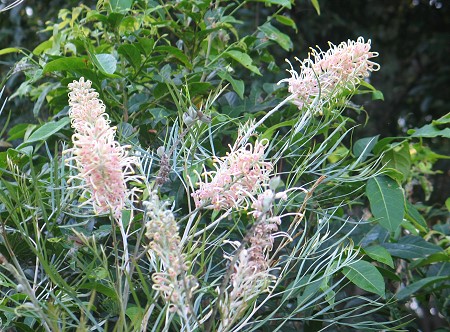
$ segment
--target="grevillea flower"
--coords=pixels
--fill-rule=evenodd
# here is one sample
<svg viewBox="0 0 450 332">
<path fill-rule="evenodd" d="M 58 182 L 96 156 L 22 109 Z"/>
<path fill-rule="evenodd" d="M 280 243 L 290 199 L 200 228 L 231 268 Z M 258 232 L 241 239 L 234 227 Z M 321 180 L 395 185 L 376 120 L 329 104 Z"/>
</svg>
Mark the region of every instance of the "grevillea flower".
<svg viewBox="0 0 450 332">
<path fill-rule="evenodd" d="M 68 85 L 70 90 L 69 97 L 69 115 L 75 132 L 72 137 L 73 147 L 65 152 L 72 152 L 72 157 L 66 161 L 74 160 L 79 173 L 73 177 L 83 180 L 85 189 L 83 196 L 88 193 L 89 198 L 84 204 L 91 203 L 96 213 L 101 214 L 112 212 L 115 217 L 119 218 L 127 200 L 133 195 L 133 190 L 127 190 L 127 182 L 140 179 L 133 175 L 133 166 L 138 162 L 137 158 L 129 156 L 126 147 L 121 146 L 115 139 L 116 128 L 109 125 L 109 119 L 102 101 L 98 99 L 98 94 L 91 86 L 91 81 L 86 81 L 82 78 Z"/>
<path fill-rule="evenodd" d="M 253 210 L 250 214 L 254 216 L 255 220 L 255 224 L 248 235 L 248 244 L 238 253 L 238 257 L 224 256 L 231 261 L 235 260 L 232 273 L 230 279 L 230 284 L 221 301 L 220 305 L 222 320 L 219 331 L 227 331 L 242 316 L 253 301 L 257 297 L 263 292 L 268 291 L 275 277 L 271 274 L 270 255 L 275 237 L 288 237 L 286 233 L 277 231 L 282 219 L 278 216 L 273 216 L 273 204 L 276 199 L 286 199 L 285 192 L 275 194 L 271 189 L 267 189 L 256 198 L 251 206 Z M 241 245 L 240 241 L 229 242 L 237 250 Z"/>
<path fill-rule="evenodd" d="M 343 89 L 350 88 L 354 88 L 360 81 L 369 76 L 370 72 L 379 70 L 379 65 L 369 59 L 379 56 L 377 52 L 370 52 L 371 40 L 366 41 L 360 36 L 356 41 L 349 40 L 338 45 L 330 44 L 330 49 L 326 51 L 312 49 L 308 58 L 302 61 L 296 58 L 300 63 L 300 73 L 294 70 L 291 63 L 287 60 L 291 67 L 288 71 L 292 77 L 284 79 L 278 83 L 287 82 L 289 85 L 288 91 L 296 97 L 292 102 L 302 109 L 304 104 L 310 104 L 316 98 L 320 96 L 325 100 L 332 98 Z"/>
<path fill-rule="evenodd" d="M 227 209 L 231 207 L 239 207 L 257 192 L 261 190 L 269 180 L 269 175 L 273 167 L 271 163 L 264 161 L 265 150 L 269 141 L 265 139 L 263 140 L 257 140 L 254 145 L 248 143 L 243 146 L 238 147 L 237 143 L 233 149 L 230 145 L 230 151 L 226 157 L 218 158 L 214 159 L 214 166 L 216 170 L 203 173 L 204 180 L 198 183 L 199 189 L 192 193 L 196 206 L 199 207 L 209 203 L 216 210 Z"/>
<path fill-rule="evenodd" d="M 192 293 L 198 285 L 194 277 L 187 274 L 188 267 L 188 263 L 185 256 L 182 252 L 182 247 L 180 243 L 179 231 L 172 211 L 167 208 L 167 202 L 161 203 L 156 193 L 151 191 L 149 200 L 143 203 L 145 208 L 145 213 L 148 220 L 145 225 L 146 227 L 146 236 L 150 241 L 148 253 L 158 258 L 161 265 L 160 271 L 153 274 L 152 279 L 154 283 L 153 288 L 161 293 L 169 306 L 169 310 L 176 312 L 186 318 L 190 310 L 189 300 L 192 296 Z"/>
</svg>

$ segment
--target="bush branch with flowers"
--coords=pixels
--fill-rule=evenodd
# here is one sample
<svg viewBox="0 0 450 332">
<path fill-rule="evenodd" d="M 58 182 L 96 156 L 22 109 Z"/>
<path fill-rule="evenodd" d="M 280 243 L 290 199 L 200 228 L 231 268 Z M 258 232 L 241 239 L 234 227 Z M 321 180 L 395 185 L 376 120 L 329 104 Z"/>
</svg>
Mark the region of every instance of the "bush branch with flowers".
<svg viewBox="0 0 450 332">
<path fill-rule="evenodd" d="M 395 314 L 395 298 L 383 280 L 393 267 L 391 255 L 384 247 L 364 246 L 366 239 L 359 230 L 372 223 L 395 233 L 401 227 L 396 217 L 369 220 L 364 215 L 355 216 L 354 207 L 364 203 L 364 192 L 376 185 L 380 188 L 367 193 L 374 216 L 393 212 L 389 204 L 404 200 L 402 192 L 383 162 L 387 147 L 374 154 L 375 139 L 356 141 L 352 152 L 347 148 L 356 122 L 346 113 L 350 109 L 362 110 L 350 101 L 356 94 L 381 95 L 366 79 L 379 68 L 370 40 L 359 39 L 330 45 L 328 50 L 312 49 L 307 59 L 299 61 L 298 72 L 291 63 L 286 76 L 263 91 L 253 87 L 247 97 L 244 90 L 259 80 L 264 62 L 274 60 L 263 38 L 286 47 L 285 35 L 270 23 L 278 13 L 291 5 L 274 5 L 275 11 L 258 30 L 260 35 L 239 36 L 234 15 L 245 3 L 226 6 L 219 1 L 169 1 L 165 4 L 100 1 L 95 10 L 82 5 L 71 12 L 61 11 L 61 24 L 55 34 L 62 38 L 58 57 L 53 43 L 42 44 L 22 60 L 37 69 L 25 82 L 46 96 L 55 119 L 24 135 L 22 144 L 3 153 L 0 199 L 1 231 L 1 319 L 6 328 L 41 331 L 203 331 L 322 330 L 328 328 L 380 330 L 400 330 L 403 316 Z M 377 200 L 379 193 L 388 195 L 393 201 Z M 253 75 L 249 80 L 238 72 L 245 69 Z M 386 203 L 384 211 L 377 206 Z"/>
</svg>

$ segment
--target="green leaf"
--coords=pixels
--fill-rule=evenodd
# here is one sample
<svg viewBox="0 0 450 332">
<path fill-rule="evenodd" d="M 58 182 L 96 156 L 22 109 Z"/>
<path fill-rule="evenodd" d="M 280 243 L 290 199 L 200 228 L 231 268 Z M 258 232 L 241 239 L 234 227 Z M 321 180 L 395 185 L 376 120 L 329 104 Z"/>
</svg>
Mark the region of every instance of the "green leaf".
<svg viewBox="0 0 450 332">
<path fill-rule="evenodd" d="M 252 64 L 252 60 L 249 55 L 236 50 L 232 50 L 225 53 L 225 54 L 229 56 L 238 62 L 246 68 L 258 75 L 262 75 L 257 67 Z"/>
<path fill-rule="evenodd" d="M 279 5 L 286 8 L 291 9 L 291 1 L 289 0 L 258 0 L 259 2 L 263 2 L 267 4 L 272 4 Z"/>
<path fill-rule="evenodd" d="M 366 254 L 371 258 L 377 261 L 385 264 L 391 267 L 392 268 L 394 268 L 394 264 L 391 256 L 387 250 L 383 247 L 378 245 L 373 245 L 375 246 L 366 247 L 363 249 Z"/>
<path fill-rule="evenodd" d="M 378 223 L 391 232 L 395 232 L 402 222 L 404 214 L 404 199 L 402 190 L 397 183 L 397 182 L 385 176 L 378 176 L 369 180 L 366 187 L 366 194 L 369 199 L 371 210 Z"/>
<path fill-rule="evenodd" d="M 282 15 L 275 15 L 276 20 L 280 23 L 284 25 L 288 26 L 292 28 L 297 32 L 298 30 L 295 21 L 293 20 L 289 17 Z"/>
<path fill-rule="evenodd" d="M 12 53 L 20 52 L 20 49 L 19 48 L 9 47 L 10 48 L 5 48 L 0 50 L 0 55 L 2 55 Z"/>
<path fill-rule="evenodd" d="M 118 53 L 124 56 L 129 63 L 136 69 L 140 68 L 141 62 L 141 55 L 137 47 L 133 45 L 129 44 L 122 44 L 118 49 Z"/>
<path fill-rule="evenodd" d="M 439 252 L 432 254 L 425 258 L 421 259 L 417 259 L 410 263 L 410 269 L 412 269 L 432 264 L 437 263 L 446 262 L 450 262 L 450 257 L 447 253 L 443 251 L 444 252 Z"/>
<path fill-rule="evenodd" d="M 383 155 L 382 162 L 387 168 L 391 168 L 397 170 L 401 175 L 401 182 L 406 181 L 409 177 L 411 166 L 411 160 L 408 142 L 405 141 L 400 147 L 401 148 L 396 148 L 388 151 Z"/>
<path fill-rule="evenodd" d="M 116 71 L 117 65 L 117 60 L 110 54 L 95 54 L 93 58 L 94 65 L 102 72 L 108 74 L 112 74 Z"/>
<path fill-rule="evenodd" d="M 445 204 L 446 207 L 449 212 L 450 212 L 450 197 L 446 199 Z"/>
<path fill-rule="evenodd" d="M 23 143 L 31 143 L 33 142 L 45 140 L 51 136 L 59 131 L 70 123 L 70 119 L 67 117 L 65 117 L 56 122 L 48 122 L 43 125 L 40 127 L 30 135 L 28 139 Z"/>
<path fill-rule="evenodd" d="M 183 63 L 188 69 L 192 69 L 192 65 L 190 62 L 188 57 L 179 49 L 175 47 L 171 46 L 156 46 L 154 50 L 155 52 L 159 52 L 165 54 L 165 56 L 169 55 L 168 56 L 166 60 L 171 58 L 170 57 L 171 55 Z"/>
<path fill-rule="evenodd" d="M 358 159 L 361 155 L 361 161 L 364 161 L 370 153 L 375 145 L 378 141 L 379 135 L 377 135 L 372 137 L 368 137 L 357 140 L 353 146 L 353 153 Z"/>
<path fill-rule="evenodd" d="M 369 292 L 375 293 L 384 298 L 385 296 L 385 285 L 384 280 L 381 274 L 377 269 L 377 268 L 368 262 L 364 261 L 357 261 L 348 266 L 343 268 L 344 275 L 353 283 L 360 288 Z"/>
<path fill-rule="evenodd" d="M 450 112 L 439 119 L 433 121 L 432 123 L 415 130 L 409 130 L 408 133 L 413 137 L 425 137 L 430 138 L 440 136 L 447 138 L 450 138 L 450 128 L 448 127 L 441 129 L 437 126 L 442 126 L 450 124 Z"/>
<path fill-rule="evenodd" d="M 40 110 L 45 99 L 47 95 L 50 91 L 54 90 L 60 86 L 60 83 L 58 82 L 56 83 L 51 83 L 44 87 L 44 88 L 40 94 L 33 108 L 33 113 L 34 117 L 37 117 Z"/>
<path fill-rule="evenodd" d="M 380 244 L 388 250 L 391 255 L 401 258 L 406 259 L 423 258 L 429 255 L 443 251 L 442 248 L 434 244 L 428 242 L 421 237 L 417 236 L 408 235 L 403 237 L 396 243 L 386 243 Z"/>
<path fill-rule="evenodd" d="M 261 31 L 267 36 L 267 38 L 274 41 L 280 45 L 284 50 L 288 51 L 293 49 L 293 44 L 289 36 L 283 33 L 275 27 L 273 26 L 268 22 L 257 28 Z"/>
<path fill-rule="evenodd" d="M 112 299 L 117 299 L 117 296 L 115 291 L 113 288 L 109 287 L 104 284 L 97 282 L 89 282 L 78 286 L 78 289 L 86 289 L 91 290 L 95 289 L 98 292 Z"/>
<path fill-rule="evenodd" d="M 317 0 L 310 0 L 316 11 L 319 16 L 321 14 L 320 9 L 319 1 Z"/>
<path fill-rule="evenodd" d="M 422 231 L 427 232 L 428 230 L 428 226 L 425 220 L 418 210 L 417 210 L 415 206 L 408 201 L 407 200 L 405 205 L 406 209 L 406 213 L 405 215 L 406 219 L 413 223 L 415 227 Z"/>
<path fill-rule="evenodd" d="M 88 67 L 86 60 L 82 58 L 78 57 L 63 57 L 65 58 L 60 58 L 49 62 L 44 66 L 43 70 L 43 74 L 50 72 L 57 71 L 73 71 L 79 69 L 87 69 Z"/>
<path fill-rule="evenodd" d="M 111 8 L 113 12 L 119 12 L 126 11 L 130 9 L 133 3 L 133 0 L 110 0 Z"/>
<path fill-rule="evenodd" d="M 450 280 L 450 276 L 438 276 L 436 277 L 428 277 L 421 279 L 420 280 L 409 285 L 400 290 L 396 295 L 396 296 L 398 300 L 402 300 L 409 297 L 424 287 L 431 285 L 437 282 L 448 280 Z"/>
<path fill-rule="evenodd" d="M 245 86 L 243 81 L 242 80 L 238 80 L 234 79 L 231 75 L 230 76 L 227 72 L 221 71 L 218 75 L 220 78 L 229 82 L 233 88 L 233 89 L 238 95 L 242 100 L 244 97 Z"/>
</svg>

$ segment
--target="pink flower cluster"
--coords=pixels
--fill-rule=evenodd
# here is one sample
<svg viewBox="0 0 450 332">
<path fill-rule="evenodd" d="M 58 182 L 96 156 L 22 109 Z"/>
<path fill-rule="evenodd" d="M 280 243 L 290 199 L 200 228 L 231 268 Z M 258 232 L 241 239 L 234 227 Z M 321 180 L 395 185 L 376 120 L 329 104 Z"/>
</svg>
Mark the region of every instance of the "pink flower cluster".
<svg viewBox="0 0 450 332">
<path fill-rule="evenodd" d="M 137 164 L 137 159 L 129 156 L 125 148 L 115 141 L 116 128 L 109 125 L 109 119 L 102 101 L 98 99 L 98 94 L 91 86 L 91 81 L 85 81 L 82 76 L 79 81 L 74 81 L 68 85 L 70 90 L 69 97 L 69 115 L 75 132 L 72 138 L 73 148 L 68 150 L 73 156 L 66 161 L 74 160 L 79 173 L 75 178 L 82 179 L 85 183 L 85 191 L 83 195 L 89 193 L 89 198 L 84 204 L 91 203 L 96 213 L 101 214 L 112 212 L 115 217 L 119 218 L 127 200 L 133 193 L 127 189 L 127 181 L 138 179 L 132 176 L 133 172 L 133 165 Z"/>
<path fill-rule="evenodd" d="M 215 210 L 227 209 L 233 207 L 240 207 L 241 203 L 245 202 L 258 191 L 268 182 L 270 173 L 273 167 L 271 163 L 264 161 L 265 149 L 269 141 L 265 140 L 257 140 L 254 145 L 249 143 L 238 148 L 230 148 L 231 152 L 225 157 L 215 160 L 215 165 L 216 171 L 203 172 L 204 182 L 200 181 L 198 190 L 191 194 L 197 207 L 203 206 L 210 203 Z"/>
<path fill-rule="evenodd" d="M 331 98 L 343 89 L 348 88 L 352 88 L 356 85 L 363 79 L 369 76 L 370 72 L 379 70 L 379 65 L 369 59 L 379 56 L 377 52 L 370 52 L 371 44 L 369 39 L 366 43 L 363 38 L 359 37 L 356 41 L 349 40 L 337 46 L 329 42 L 330 49 L 325 52 L 312 49 L 309 58 L 303 61 L 299 60 L 301 69 L 300 73 L 296 72 L 288 60 L 292 68 L 287 71 L 291 74 L 291 78 L 282 79 L 279 83 L 286 81 L 289 85 L 288 91 L 295 96 L 293 103 L 302 108 L 304 104 L 308 105 L 313 102 L 315 98 L 320 96 L 325 99 Z"/>
</svg>

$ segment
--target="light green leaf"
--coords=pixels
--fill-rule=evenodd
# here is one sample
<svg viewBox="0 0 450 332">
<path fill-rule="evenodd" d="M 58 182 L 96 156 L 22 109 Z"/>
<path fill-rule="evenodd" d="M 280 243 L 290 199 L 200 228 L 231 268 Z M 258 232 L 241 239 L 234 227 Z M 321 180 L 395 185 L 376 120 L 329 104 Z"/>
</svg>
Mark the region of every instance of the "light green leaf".
<svg viewBox="0 0 450 332">
<path fill-rule="evenodd" d="M 289 17 L 282 15 L 275 15 L 276 20 L 280 23 L 284 25 L 288 26 L 292 28 L 297 32 L 298 30 L 295 21 Z"/>
<path fill-rule="evenodd" d="M 102 72 L 108 74 L 112 74 L 116 71 L 117 65 L 117 60 L 110 54 L 97 54 L 95 55 L 94 56 L 94 63 L 97 68 Z"/>
<path fill-rule="evenodd" d="M 268 22 L 257 28 L 261 31 L 267 36 L 267 38 L 279 44 L 283 49 L 287 51 L 292 50 L 293 46 L 293 44 L 289 36 L 283 33 L 275 27 L 273 26 Z"/>
<path fill-rule="evenodd" d="M 316 11 L 319 16 L 321 14 L 319 2 L 318 0 L 310 0 Z"/>
<path fill-rule="evenodd" d="M 392 268 L 394 268 L 394 264 L 391 256 L 387 250 L 383 247 L 378 245 L 373 245 L 375 246 L 364 247 L 364 252 L 371 258 L 377 261 L 385 264 L 391 267 Z"/>
<path fill-rule="evenodd" d="M 409 130 L 408 133 L 413 137 L 425 137 L 430 138 L 440 136 L 450 138 L 450 127 L 443 128 L 437 127 L 447 125 L 450 121 L 450 112 L 439 119 L 432 122 L 432 123 L 415 130 Z"/>
<path fill-rule="evenodd" d="M 290 0 L 258 0 L 259 2 L 263 2 L 267 4 L 272 4 L 279 5 L 286 8 L 291 9 L 292 5 Z"/>
<path fill-rule="evenodd" d="M 62 129 L 63 128 L 70 123 L 70 119 L 67 117 L 65 117 L 56 122 L 48 122 L 43 125 L 33 132 L 24 143 L 30 143 L 38 141 L 42 141 L 45 140 Z"/>
<path fill-rule="evenodd" d="M 49 62 L 44 66 L 43 70 L 43 74 L 50 72 L 57 71 L 71 71 L 79 69 L 86 69 L 88 68 L 87 64 L 83 58 L 75 57 L 63 57 L 65 58 L 60 58 Z"/>
<path fill-rule="evenodd" d="M 243 81 L 241 80 L 237 80 L 235 79 L 230 75 L 226 72 L 222 71 L 218 74 L 220 78 L 227 81 L 232 85 L 233 89 L 238 95 L 242 100 L 244 97 L 245 86 Z"/>
<path fill-rule="evenodd" d="M 10 48 L 5 48 L 0 50 L 0 55 L 2 55 L 12 53 L 20 52 L 20 49 L 19 48 L 9 47 Z"/>
<path fill-rule="evenodd" d="M 395 232 L 402 222 L 404 214 L 404 198 L 403 193 L 397 182 L 385 176 L 378 176 L 369 180 L 366 187 L 366 194 L 369 199 L 371 210 L 378 223 L 391 232 Z"/>
<path fill-rule="evenodd" d="M 37 117 L 39 112 L 46 97 L 49 92 L 55 89 L 60 86 L 60 85 L 59 81 L 58 83 L 51 83 L 44 87 L 44 88 L 40 94 L 33 108 L 33 113 L 34 117 Z"/>
<path fill-rule="evenodd" d="M 408 297 L 409 297 L 418 291 L 422 288 L 433 284 L 437 282 L 448 280 L 450 280 L 450 276 L 437 276 L 435 277 L 428 277 L 421 279 L 420 280 L 409 285 L 399 291 L 396 295 L 396 296 L 398 300 L 402 300 Z"/>
<path fill-rule="evenodd" d="M 110 0 L 111 7 L 112 11 L 117 12 L 126 11 L 130 9 L 133 3 L 133 0 Z"/>
<path fill-rule="evenodd" d="M 343 268 L 344 275 L 353 283 L 362 289 L 379 295 L 384 298 L 385 296 L 385 285 L 384 280 L 381 274 L 377 269 L 377 268 L 368 262 L 364 261 L 357 261 L 348 266 Z"/>
<path fill-rule="evenodd" d="M 387 151 L 384 155 L 382 159 L 383 164 L 388 168 L 396 169 L 401 175 L 401 181 L 403 182 L 408 179 L 411 167 L 411 160 L 408 142 L 405 141 L 400 147 Z"/>
<path fill-rule="evenodd" d="M 225 54 L 237 61 L 246 68 L 255 73 L 259 75 L 261 75 L 261 74 L 258 68 L 252 64 L 252 60 L 249 55 L 236 50 L 232 50 L 225 53 Z"/>
</svg>

